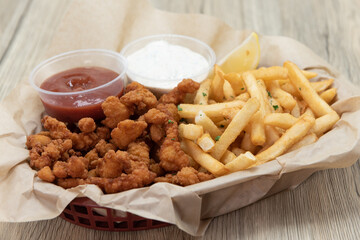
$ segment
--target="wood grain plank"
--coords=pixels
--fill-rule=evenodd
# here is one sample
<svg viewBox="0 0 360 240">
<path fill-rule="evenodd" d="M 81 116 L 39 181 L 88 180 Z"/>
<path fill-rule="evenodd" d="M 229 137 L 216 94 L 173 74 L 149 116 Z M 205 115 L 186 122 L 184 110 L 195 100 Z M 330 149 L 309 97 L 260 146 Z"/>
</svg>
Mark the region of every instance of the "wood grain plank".
<svg viewBox="0 0 360 240">
<path fill-rule="evenodd" d="M 21 23 L 25 13 L 26 13 L 31 1 L 26 0 L 22 1 L 23 0 L 4 0 L 0 2 L 0 65 L 5 53 L 9 46 L 12 41 L 13 37 L 16 35 L 16 31 Z"/>
<path fill-rule="evenodd" d="M 212 222 L 203 239 L 360 239 L 360 166 L 359 162 L 349 168 L 327 170 L 316 173 L 296 189 L 280 193 L 241 209 L 216 218 Z M 304 43 L 335 67 L 352 81 L 360 86 L 360 16 L 358 12 L 360 1 L 344 0 L 345 1 L 327 0 L 312 1 L 308 0 L 299 1 L 293 0 L 221 0 L 150 0 L 152 4 L 162 10 L 185 13 L 203 13 L 220 18 L 236 29 L 251 29 L 267 35 L 282 35 L 292 37 Z M 59 20 L 65 11 L 70 1 L 56 0 L 51 1 L 33 0 L 14 38 L 10 36 L 12 31 L 8 30 L 0 39 L 11 39 L 11 45 L 0 67 L 0 99 L 39 62 Z M 196 239 L 173 226 L 146 231 L 117 233 L 91 230 L 71 224 L 59 218 L 51 220 L 27 223 L 0 223 L 0 239 Z M 24 5 L 17 0 L 12 6 L 14 16 L 7 15 L 7 20 L 11 17 L 18 20 Z M 3 6 L 11 0 L 0 0 L 0 6 Z M 0 17 L 0 26 L 4 26 Z"/>
<path fill-rule="evenodd" d="M 71 0 L 55 1 L 33 0 L 27 8 L 25 8 L 26 12 L 21 14 L 25 17 L 19 23 L 15 36 L 11 37 L 12 41 L 2 59 L 0 67 L 0 77 L 1 81 L 0 90 L 0 100 L 13 88 L 22 80 L 27 79 L 31 71 L 42 59 L 47 47 L 49 44 L 54 32 L 68 5 Z M 20 11 L 24 8 L 20 7 L 16 11 Z M 11 34 L 9 31 L 7 34 Z M 4 37 L 5 39 L 10 37 Z"/>
</svg>

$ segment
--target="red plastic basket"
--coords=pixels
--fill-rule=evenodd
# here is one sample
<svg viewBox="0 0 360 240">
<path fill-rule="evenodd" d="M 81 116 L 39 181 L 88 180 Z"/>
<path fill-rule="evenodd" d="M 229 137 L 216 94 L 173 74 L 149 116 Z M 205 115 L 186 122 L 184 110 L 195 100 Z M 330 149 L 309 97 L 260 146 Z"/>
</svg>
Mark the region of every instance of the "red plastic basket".
<svg viewBox="0 0 360 240">
<path fill-rule="evenodd" d="M 97 230 L 114 231 L 134 231 L 150 229 L 163 227 L 171 225 L 168 223 L 162 222 L 155 220 L 148 219 L 129 213 L 125 213 L 124 212 L 125 216 L 121 217 L 115 215 L 115 210 L 97 205 L 95 202 L 85 197 L 74 199 L 64 210 L 60 216 L 60 217 L 69 222 L 80 226 Z"/>
</svg>

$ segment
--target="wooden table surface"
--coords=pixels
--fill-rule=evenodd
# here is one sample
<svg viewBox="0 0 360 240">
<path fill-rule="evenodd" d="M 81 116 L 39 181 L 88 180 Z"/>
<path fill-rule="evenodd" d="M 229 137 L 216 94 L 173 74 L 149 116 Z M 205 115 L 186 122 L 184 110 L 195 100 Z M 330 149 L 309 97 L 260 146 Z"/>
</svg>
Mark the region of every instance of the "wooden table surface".
<svg viewBox="0 0 360 240">
<path fill-rule="evenodd" d="M 317 172 L 295 190 L 283 192 L 249 206 L 213 219 L 203 239 L 360 239 L 360 166 L 358 162 L 351 167 Z M 208 0 L 152 0 L 151 3 L 156 7 L 163 10 L 185 13 L 201 13 L 215 16 L 223 20 L 236 29 L 250 29 L 263 34 L 289 36 L 305 44 L 344 74 L 354 83 L 360 85 L 360 25 L 360 0 L 321 0 L 317 1 L 307 0 L 298 1 L 294 0 L 228 0 L 224 1 Z M 0 101 L 21 80 L 27 77 L 32 68 L 39 63 L 62 17 L 72 0 L 0 0 Z M 194 239 L 174 226 L 153 230 L 133 232 L 108 232 L 91 230 L 71 224 L 59 218 L 53 220 L 24 223 L 0 223 L 0 239 L 8 240 L 15 239 Z"/>
</svg>

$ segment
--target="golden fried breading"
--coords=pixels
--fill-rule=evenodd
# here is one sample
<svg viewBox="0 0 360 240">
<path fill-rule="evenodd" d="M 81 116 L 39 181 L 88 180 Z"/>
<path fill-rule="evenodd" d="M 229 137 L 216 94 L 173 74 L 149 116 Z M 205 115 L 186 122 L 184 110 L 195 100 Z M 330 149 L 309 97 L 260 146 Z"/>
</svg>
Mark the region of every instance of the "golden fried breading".
<svg viewBox="0 0 360 240">
<path fill-rule="evenodd" d="M 95 184 L 99 186 L 106 193 L 115 193 L 135 188 L 143 187 L 150 184 L 155 180 L 156 174 L 152 172 L 145 168 L 135 169 L 131 174 L 123 174 L 119 177 L 115 178 L 97 178 L 93 177 L 88 179 L 88 183 Z"/>
<path fill-rule="evenodd" d="M 133 91 L 137 89 L 140 89 L 145 88 L 144 86 L 137 82 L 131 82 L 131 83 L 127 85 L 125 89 L 125 93 L 127 93 L 131 91 Z"/>
<path fill-rule="evenodd" d="M 185 79 L 179 83 L 175 88 L 168 93 L 161 96 L 159 100 L 159 103 L 172 103 L 176 105 L 184 101 L 187 92 L 188 93 L 193 93 L 200 88 L 200 84 L 190 79 Z"/>
<path fill-rule="evenodd" d="M 94 120 L 91 118 L 83 118 L 78 121 L 78 126 L 81 131 L 81 132 L 86 133 L 94 132 L 96 128 L 96 124 Z"/>
<path fill-rule="evenodd" d="M 73 148 L 80 151 L 86 151 L 90 149 L 96 145 L 99 140 L 99 139 L 96 133 L 92 132 L 90 133 L 72 133 L 71 135 L 71 139 L 73 143 Z"/>
<path fill-rule="evenodd" d="M 106 117 L 101 123 L 110 128 L 115 128 L 120 121 L 127 119 L 130 117 L 130 112 L 128 108 L 122 103 L 120 101 L 118 97 L 114 96 L 110 96 L 103 102 L 101 106 Z"/>
<path fill-rule="evenodd" d="M 89 168 L 91 169 L 96 168 L 96 167 L 98 163 L 99 158 L 100 158 L 96 149 L 94 149 L 90 150 L 87 154 L 86 152 L 85 158 L 87 158 L 89 162 Z"/>
<path fill-rule="evenodd" d="M 57 140 L 52 140 L 50 143 L 45 146 L 44 146 L 42 155 L 44 155 L 48 156 L 54 161 L 58 160 L 58 159 L 62 158 L 62 155 L 72 148 L 72 141 L 69 139 L 64 140 L 60 139 L 55 139 Z"/>
<path fill-rule="evenodd" d="M 149 166 L 150 160 L 149 155 L 150 149 L 148 145 L 143 141 L 137 141 L 129 144 L 128 147 L 127 152 L 129 153 L 130 157 L 131 160 L 136 161 L 142 162 L 146 164 L 146 166 Z"/>
<path fill-rule="evenodd" d="M 68 175 L 72 177 L 73 178 L 87 178 L 88 169 L 88 165 L 89 163 L 87 159 L 83 157 L 79 157 L 73 156 L 69 158 L 68 163 Z"/>
<path fill-rule="evenodd" d="M 130 166 L 130 161 L 128 153 L 120 150 L 115 153 L 115 151 L 113 150 L 109 150 L 105 155 L 99 162 L 99 163 L 96 168 L 96 172 L 99 177 L 108 178 L 114 178 L 119 177 L 122 173 L 124 168 L 129 168 Z"/>
<path fill-rule="evenodd" d="M 71 134 L 71 133 L 67 127 L 64 122 L 59 121 L 55 118 L 53 118 L 49 116 L 45 116 L 41 121 L 45 129 L 49 130 L 49 131 L 51 138 L 56 139 L 65 139 L 70 138 Z"/>
<path fill-rule="evenodd" d="M 83 157 L 71 156 L 68 160 L 67 162 L 58 161 L 54 164 L 53 169 L 53 174 L 58 178 L 65 178 L 71 176 L 69 177 L 76 178 L 83 178 L 83 179 L 87 178 L 89 161 L 85 158 Z"/>
<path fill-rule="evenodd" d="M 111 133 L 110 128 L 106 127 L 98 127 L 96 130 L 96 134 L 97 134 L 99 139 L 109 140 L 111 136 L 110 133 L 110 131 Z"/>
<path fill-rule="evenodd" d="M 155 107 L 157 103 L 157 100 L 154 94 L 147 89 L 145 88 L 138 88 L 136 89 L 128 92 L 120 98 L 121 103 L 123 103 L 130 111 L 132 116 L 134 114 L 141 115 L 145 113 L 150 109 Z"/>
<path fill-rule="evenodd" d="M 83 179 L 79 178 L 68 178 L 64 179 L 60 178 L 58 180 L 57 178 L 56 184 L 66 189 L 75 187 L 79 185 L 83 185 L 87 183 L 87 181 Z"/>
<path fill-rule="evenodd" d="M 88 171 L 88 177 L 87 175 L 88 178 L 93 177 L 98 177 L 96 169 L 91 169 L 93 170 Z"/>
<path fill-rule="evenodd" d="M 114 150 L 114 152 L 117 148 L 116 146 L 111 143 L 107 143 L 104 139 L 101 139 L 95 146 L 95 148 L 99 156 L 102 157 L 110 150 Z"/>
<path fill-rule="evenodd" d="M 126 87 L 125 94 L 120 99 L 115 96 L 107 98 L 102 104 L 103 113 L 106 117 L 99 127 L 92 118 L 81 118 L 77 125 L 79 129 L 75 129 L 51 117 L 47 116 L 42 119 L 42 124 L 48 131 L 29 136 L 26 144 L 29 150 L 30 160 L 30 166 L 38 170 L 39 179 L 49 182 L 54 182 L 63 188 L 70 188 L 85 184 L 96 184 L 106 193 L 113 193 L 146 186 L 154 182 L 165 181 L 185 186 L 213 178 L 212 174 L 196 171 L 198 165 L 186 154 L 181 149 L 179 140 L 178 127 L 179 116 L 176 104 L 184 100 L 186 94 L 195 92 L 200 85 L 188 78 L 180 83 L 173 91 L 161 97 L 159 102 L 151 92 L 139 83 L 133 82 Z"/>
<path fill-rule="evenodd" d="M 153 124 L 150 127 L 150 137 L 155 143 L 160 144 L 163 139 L 164 139 L 165 135 L 165 131 L 162 126 L 163 125 Z"/>
<path fill-rule="evenodd" d="M 49 156 L 43 155 L 42 156 L 43 148 L 40 146 L 35 146 L 29 151 L 29 155 L 30 159 L 29 163 L 31 167 L 37 169 L 41 169 L 46 166 L 51 166 L 52 164 L 52 160 Z"/>
<path fill-rule="evenodd" d="M 27 137 L 26 146 L 29 149 L 33 148 L 36 145 L 44 146 L 50 143 L 51 142 L 51 138 L 47 136 L 38 134 L 34 134 L 36 135 L 31 135 Z"/>
<path fill-rule="evenodd" d="M 51 170 L 49 166 L 46 166 L 44 167 L 38 171 L 38 177 L 43 180 L 47 182 L 53 182 L 55 179 L 55 177 Z"/>
<path fill-rule="evenodd" d="M 163 177 L 159 177 L 155 178 L 155 182 L 167 182 L 183 186 L 186 186 L 198 183 L 204 181 L 209 180 L 214 178 L 214 176 L 210 174 L 206 173 L 200 172 L 191 167 L 185 167 L 178 171 L 176 175 L 168 174 L 167 174 Z"/>
<path fill-rule="evenodd" d="M 162 176 L 166 173 L 165 172 L 163 168 L 161 168 L 160 164 L 155 162 L 151 162 L 149 166 L 149 170 L 155 173 L 156 173 L 156 175 L 157 177 Z"/>
<path fill-rule="evenodd" d="M 54 164 L 53 169 L 52 171 L 54 175 L 55 176 L 58 178 L 66 178 L 68 175 L 68 163 L 66 162 L 58 161 Z"/>
<path fill-rule="evenodd" d="M 178 112 L 177 106 L 173 104 L 167 104 L 159 103 L 156 108 L 167 115 L 169 117 L 167 118 L 176 122 L 179 122 L 180 118 Z"/>
<path fill-rule="evenodd" d="M 184 167 L 189 166 L 189 156 L 181 149 L 179 140 L 178 139 L 178 126 L 176 122 L 169 120 L 165 127 L 166 132 L 166 136 L 164 141 L 160 147 L 158 154 L 160 161 L 160 166 L 166 171 L 178 171 Z"/>
<path fill-rule="evenodd" d="M 117 146 L 121 149 L 123 149 L 127 147 L 131 142 L 135 141 L 138 137 L 142 135 L 143 131 L 147 128 L 147 123 L 143 121 L 125 120 L 118 123 L 117 127 L 112 130 L 111 135 L 112 139 Z"/>
<path fill-rule="evenodd" d="M 143 115 L 144 116 L 144 120 L 148 123 L 153 124 L 161 124 L 166 123 L 164 122 L 168 120 L 168 115 L 159 110 L 155 108 L 153 108 L 148 111 L 148 112 Z"/>
<path fill-rule="evenodd" d="M 63 140 L 61 139 L 54 139 L 56 140 L 51 140 L 51 142 L 45 146 L 41 146 L 40 144 L 35 145 L 32 149 L 31 148 L 29 153 L 30 157 L 30 166 L 39 169 L 41 169 L 46 166 L 51 166 L 53 162 L 57 161 L 72 148 L 72 143 L 70 139 Z"/>
</svg>

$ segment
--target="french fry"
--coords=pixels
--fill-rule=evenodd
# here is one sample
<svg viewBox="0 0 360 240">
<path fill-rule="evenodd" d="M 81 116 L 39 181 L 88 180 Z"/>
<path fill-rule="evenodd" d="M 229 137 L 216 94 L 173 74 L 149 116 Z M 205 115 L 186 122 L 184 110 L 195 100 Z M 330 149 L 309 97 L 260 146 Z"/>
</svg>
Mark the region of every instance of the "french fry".
<svg viewBox="0 0 360 240">
<path fill-rule="evenodd" d="M 245 101 L 236 100 L 235 101 L 220 103 L 205 105 L 185 104 L 179 104 L 179 109 L 181 109 L 181 111 L 179 110 L 178 112 L 180 117 L 183 118 L 194 118 L 198 112 L 202 110 L 207 116 L 211 118 L 213 117 L 220 116 L 222 117 L 221 112 L 221 110 L 228 108 L 232 108 L 237 107 L 241 108 L 245 105 Z"/>
<path fill-rule="evenodd" d="M 264 120 L 264 124 L 276 127 L 281 127 L 279 128 L 287 129 L 294 125 L 298 119 L 292 115 L 288 113 L 271 113 L 266 116 Z"/>
<path fill-rule="evenodd" d="M 195 140 L 201 136 L 203 135 L 203 126 L 199 125 L 191 124 L 184 124 L 182 123 L 178 125 L 179 135 L 182 138 L 190 139 L 191 140 Z"/>
<path fill-rule="evenodd" d="M 214 139 L 222 134 L 222 131 L 218 129 L 218 128 L 214 123 L 203 111 L 199 111 L 195 118 L 195 123 L 198 125 L 202 126 L 205 131 L 209 133 L 212 138 Z"/>
<path fill-rule="evenodd" d="M 232 152 L 228 150 L 227 149 L 221 158 L 220 161 L 221 162 L 224 164 L 226 164 L 232 161 L 236 158 L 236 155 Z"/>
<path fill-rule="evenodd" d="M 272 81 L 269 85 L 269 90 L 271 94 L 271 96 L 277 100 L 281 106 L 289 110 L 291 110 L 295 107 L 296 103 L 296 101 L 292 96 L 292 95 L 285 91 L 280 88 L 279 83 L 275 80 L 276 81 Z"/>
<path fill-rule="evenodd" d="M 335 97 L 337 92 L 336 88 L 331 88 L 321 93 L 320 96 L 323 100 L 329 104 Z"/>
<path fill-rule="evenodd" d="M 334 80 L 335 79 L 328 79 L 324 80 L 315 82 L 310 82 L 311 87 L 317 92 L 318 92 L 318 93 L 323 91 L 327 89 L 333 84 Z"/>
<path fill-rule="evenodd" d="M 209 92 L 211 83 L 211 79 L 207 79 L 201 83 L 199 88 L 197 92 L 194 100 L 194 104 L 207 105 L 208 103 Z"/>
<path fill-rule="evenodd" d="M 317 117 L 319 117 L 335 111 L 316 93 L 316 91 L 311 87 L 310 83 L 297 66 L 293 63 L 288 61 L 284 63 L 284 66 L 288 69 L 289 73 L 289 78 L 291 82 L 295 87 L 302 97 L 313 111 Z"/>
<path fill-rule="evenodd" d="M 298 103 L 296 101 L 296 104 L 293 109 L 292 109 L 290 113 L 292 113 L 290 114 L 297 118 L 300 117 L 301 113 L 300 111 L 300 107 Z"/>
<path fill-rule="evenodd" d="M 242 79 L 241 74 L 237 73 L 229 73 L 224 75 L 224 79 L 228 81 L 231 85 L 236 95 L 238 95 L 244 92 L 245 92 L 245 86 Z"/>
<path fill-rule="evenodd" d="M 312 110 L 308 107 L 307 107 L 304 113 L 304 115 L 308 115 L 314 117 L 315 119 L 315 116 Z"/>
<path fill-rule="evenodd" d="M 284 112 L 284 110 L 280 104 L 276 99 L 272 98 L 271 98 L 269 102 L 271 107 L 271 112 L 280 113 Z"/>
<path fill-rule="evenodd" d="M 334 112 L 327 114 L 316 119 L 313 129 L 313 132 L 317 134 L 317 136 L 320 136 L 331 128 L 339 119 L 339 118 L 338 114 L 334 111 Z"/>
<path fill-rule="evenodd" d="M 256 165 L 259 165 L 274 159 L 284 153 L 293 145 L 301 140 L 309 131 L 315 123 L 315 118 L 306 115 L 298 120 L 297 122 L 282 135 L 278 141 L 277 141 L 271 146 L 265 150 L 260 153 L 256 155 L 257 161 Z"/>
<path fill-rule="evenodd" d="M 213 139 L 210 135 L 209 133 L 204 133 L 201 137 L 196 140 L 198 141 L 196 141 L 200 148 L 205 152 L 209 152 L 213 149 L 215 145 L 215 141 Z"/>
<path fill-rule="evenodd" d="M 270 146 L 274 144 L 280 137 L 280 133 L 272 126 L 265 126 L 266 138 L 265 146 Z"/>
<path fill-rule="evenodd" d="M 184 139 L 182 142 L 181 146 L 185 153 L 186 153 L 191 157 L 200 165 L 207 170 L 216 176 L 220 176 L 224 175 L 228 173 L 228 171 L 222 163 L 217 160 L 207 153 L 203 152 L 199 146 L 192 141 L 190 140 Z"/>
<path fill-rule="evenodd" d="M 230 124 L 231 120 L 229 119 L 224 119 L 215 123 L 218 128 L 221 128 L 219 129 L 223 132 L 224 129 Z"/>
<path fill-rule="evenodd" d="M 288 69 L 289 73 L 289 78 L 292 83 L 312 110 L 317 118 L 319 117 L 316 121 L 314 128 L 315 133 L 319 136 L 330 129 L 339 119 L 339 115 L 321 98 L 311 86 L 309 82 L 296 65 L 288 61 L 283 64 Z"/>
<path fill-rule="evenodd" d="M 251 129 L 251 140 L 254 145 L 263 145 L 266 140 L 265 132 L 263 120 L 266 114 L 267 113 L 271 112 L 269 104 L 267 98 L 263 95 L 267 95 L 264 84 L 260 81 L 255 79 L 255 78 L 250 72 L 244 72 L 243 75 L 243 79 L 251 98 L 257 98 L 260 104 L 259 112 L 255 114 L 252 120 Z"/>
<path fill-rule="evenodd" d="M 254 153 L 256 149 L 256 147 L 251 141 L 251 135 L 250 131 L 246 131 L 242 140 L 240 147 L 246 151 L 250 151 L 250 152 Z"/>
<path fill-rule="evenodd" d="M 215 64 L 214 69 L 214 77 L 211 83 L 211 98 L 218 102 L 222 102 L 224 99 L 223 84 L 224 86 L 224 74 L 218 65 Z"/>
<path fill-rule="evenodd" d="M 251 120 L 251 142 L 255 145 L 262 145 L 265 143 L 266 139 L 265 128 L 263 119 L 263 115 L 262 115 L 259 110 L 258 112 L 256 112 Z"/>
<path fill-rule="evenodd" d="M 309 145 L 317 141 L 318 139 L 317 135 L 314 133 L 310 133 L 305 136 L 305 137 L 295 144 L 290 148 L 289 148 L 287 152 L 290 152 L 300 148 L 304 146 Z"/>
<path fill-rule="evenodd" d="M 249 93 L 245 92 L 246 93 L 242 93 L 235 97 L 235 100 L 240 100 L 246 102 L 250 97 Z"/>
<path fill-rule="evenodd" d="M 230 172 L 234 172 L 238 171 L 243 170 L 255 164 L 256 162 L 256 158 L 251 152 L 247 152 L 243 154 L 241 154 L 235 158 L 235 159 L 225 165 L 225 168 L 229 170 Z"/>
<path fill-rule="evenodd" d="M 261 68 L 254 70 L 251 71 L 251 72 L 254 76 L 257 79 L 261 79 L 265 81 L 281 79 L 285 79 L 288 78 L 288 72 L 286 68 L 279 66 L 274 66 L 266 68 Z M 302 72 L 308 79 L 316 77 L 317 75 L 316 73 L 302 70 Z"/>
<path fill-rule="evenodd" d="M 235 99 L 235 95 L 236 96 L 234 91 L 230 83 L 226 80 L 224 80 L 223 89 L 225 100 L 226 100 L 230 101 Z"/>
<path fill-rule="evenodd" d="M 232 151 L 236 156 L 240 156 L 238 155 L 245 153 L 246 151 L 238 147 L 234 147 L 231 149 L 231 153 Z"/>
<path fill-rule="evenodd" d="M 234 142 L 237 137 L 246 126 L 249 122 L 251 118 L 260 107 L 259 101 L 255 98 L 252 98 L 247 101 L 245 105 L 234 117 L 227 128 L 225 130 L 216 143 L 214 148 L 211 154 L 215 159 L 220 159 L 227 149 L 232 142 Z"/>
<path fill-rule="evenodd" d="M 282 89 L 292 95 L 293 97 L 300 98 L 301 96 L 298 92 L 295 87 L 291 82 L 286 82 L 288 83 L 285 83 L 281 85 L 280 84 L 281 89 Z"/>
<path fill-rule="evenodd" d="M 226 108 L 228 109 L 223 109 L 221 112 L 223 117 L 230 120 L 233 118 L 240 109 L 241 108 Z"/>
</svg>

